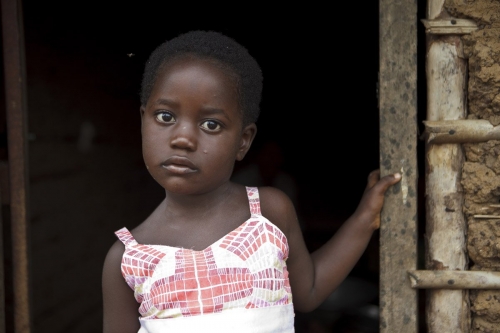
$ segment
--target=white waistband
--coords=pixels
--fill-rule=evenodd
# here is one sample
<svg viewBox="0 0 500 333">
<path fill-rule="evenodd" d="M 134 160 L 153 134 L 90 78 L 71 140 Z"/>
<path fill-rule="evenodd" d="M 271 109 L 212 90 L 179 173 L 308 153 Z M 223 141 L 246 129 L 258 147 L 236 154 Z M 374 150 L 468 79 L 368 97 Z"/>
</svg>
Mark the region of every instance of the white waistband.
<svg viewBox="0 0 500 333">
<path fill-rule="evenodd" d="M 260 308 L 225 310 L 219 313 L 215 313 L 203 315 L 165 319 L 140 319 L 141 328 L 137 333 L 161 333 L 180 332 L 185 333 L 196 332 L 211 333 L 209 332 L 220 333 L 294 333 L 294 315 L 293 304 L 284 305 Z"/>
</svg>

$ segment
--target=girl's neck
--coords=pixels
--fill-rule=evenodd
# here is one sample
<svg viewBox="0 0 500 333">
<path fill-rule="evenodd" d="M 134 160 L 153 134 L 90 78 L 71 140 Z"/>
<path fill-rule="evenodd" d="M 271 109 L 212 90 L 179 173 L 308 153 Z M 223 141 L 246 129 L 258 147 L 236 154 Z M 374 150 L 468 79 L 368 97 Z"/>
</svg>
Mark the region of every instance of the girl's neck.
<svg viewBox="0 0 500 333">
<path fill-rule="evenodd" d="M 227 201 L 235 191 L 235 188 L 232 183 L 228 181 L 217 188 L 208 192 L 200 194 L 179 194 L 166 191 L 165 206 L 165 213 L 170 216 L 181 216 L 186 217 L 199 216 L 200 214 L 205 215 L 211 211 L 218 209 L 220 205 Z"/>
</svg>

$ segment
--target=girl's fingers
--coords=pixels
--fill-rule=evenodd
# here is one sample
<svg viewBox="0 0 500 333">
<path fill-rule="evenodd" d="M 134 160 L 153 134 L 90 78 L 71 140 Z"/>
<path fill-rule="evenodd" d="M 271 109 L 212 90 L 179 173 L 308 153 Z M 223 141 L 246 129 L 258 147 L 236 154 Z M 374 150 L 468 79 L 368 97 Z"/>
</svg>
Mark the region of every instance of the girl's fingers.
<svg viewBox="0 0 500 333">
<path fill-rule="evenodd" d="M 400 173 L 394 173 L 396 174 L 389 175 L 382 177 L 378 183 L 380 187 L 381 192 L 383 193 L 391 186 L 395 184 L 400 181 L 402 176 L 401 175 Z"/>
<path fill-rule="evenodd" d="M 378 229 L 380 225 L 380 213 L 384 200 L 384 195 L 388 188 L 401 180 L 401 174 L 397 173 L 385 176 L 380 179 L 380 170 L 376 169 L 369 174 L 366 188 L 362 198 L 358 207 L 359 212 L 362 214 L 368 214 L 368 218 L 372 220 L 372 226 L 374 229 Z"/>
<path fill-rule="evenodd" d="M 380 178 L 380 171 L 378 168 L 377 170 L 373 170 L 368 176 L 368 182 L 366 185 L 366 190 L 370 189 L 378 183 L 380 182 L 380 184 L 382 187 L 381 189 L 385 192 L 390 186 L 395 184 L 401 180 L 401 175 L 398 171 L 394 174 L 385 176 L 385 177 Z"/>
<path fill-rule="evenodd" d="M 378 169 L 371 171 L 368 177 L 367 185 L 367 189 L 371 188 L 372 187 L 379 181 L 380 177 L 380 170 Z"/>
<path fill-rule="evenodd" d="M 401 180 L 401 174 L 397 173 L 380 178 L 380 170 L 378 169 L 371 172 L 368 177 L 368 180 L 365 192 L 366 191 L 376 186 L 377 186 L 377 190 L 381 192 L 382 195 L 387 190 L 391 186 L 395 184 Z"/>
</svg>

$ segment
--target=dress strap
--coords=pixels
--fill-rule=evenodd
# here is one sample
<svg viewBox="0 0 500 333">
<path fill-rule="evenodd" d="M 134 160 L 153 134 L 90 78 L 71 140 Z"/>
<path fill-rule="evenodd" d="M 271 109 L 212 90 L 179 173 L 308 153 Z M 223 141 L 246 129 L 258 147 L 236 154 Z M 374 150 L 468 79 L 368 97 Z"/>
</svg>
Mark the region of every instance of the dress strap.
<svg viewBox="0 0 500 333">
<path fill-rule="evenodd" d="M 115 232 L 115 234 L 120 241 L 126 246 L 131 245 L 137 245 L 138 243 L 134 238 L 130 232 L 126 227 L 124 227 L 119 230 Z"/>
<path fill-rule="evenodd" d="M 256 187 L 246 187 L 247 194 L 249 202 L 250 211 L 252 216 L 255 215 L 261 215 L 260 201 L 259 196 L 258 188 Z"/>
</svg>

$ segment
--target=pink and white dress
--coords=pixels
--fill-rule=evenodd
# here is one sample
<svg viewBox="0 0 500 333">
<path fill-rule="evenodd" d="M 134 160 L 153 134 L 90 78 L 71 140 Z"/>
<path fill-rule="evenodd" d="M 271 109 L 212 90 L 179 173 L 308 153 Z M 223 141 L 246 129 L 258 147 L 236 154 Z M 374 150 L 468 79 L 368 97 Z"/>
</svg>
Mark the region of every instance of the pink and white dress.
<svg viewBox="0 0 500 333">
<path fill-rule="evenodd" d="M 294 312 L 286 262 L 289 251 L 287 240 L 282 231 L 261 214 L 258 189 L 254 187 L 247 187 L 251 217 L 237 228 L 203 250 L 199 251 L 162 245 L 152 245 L 138 244 L 126 227 L 114 232 L 125 246 L 121 267 L 122 273 L 128 285 L 132 288 L 139 307 L 141 329 L 137 333 L 195 332 L 282 333 L 294 332 Z"/>
</svg>

